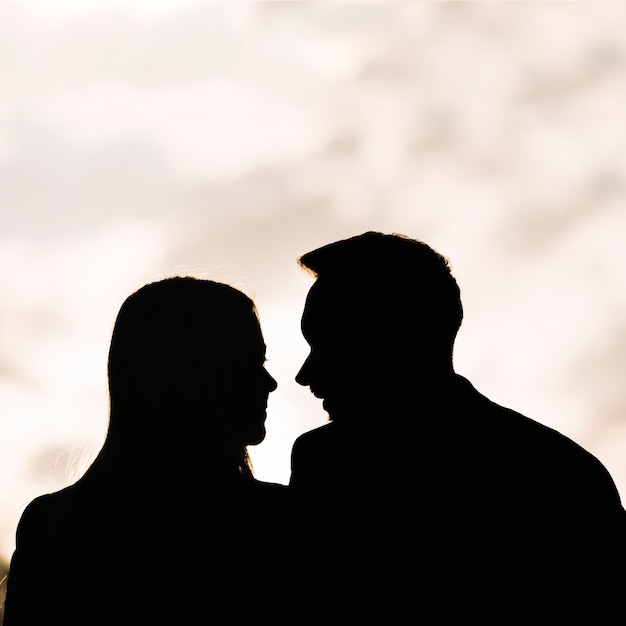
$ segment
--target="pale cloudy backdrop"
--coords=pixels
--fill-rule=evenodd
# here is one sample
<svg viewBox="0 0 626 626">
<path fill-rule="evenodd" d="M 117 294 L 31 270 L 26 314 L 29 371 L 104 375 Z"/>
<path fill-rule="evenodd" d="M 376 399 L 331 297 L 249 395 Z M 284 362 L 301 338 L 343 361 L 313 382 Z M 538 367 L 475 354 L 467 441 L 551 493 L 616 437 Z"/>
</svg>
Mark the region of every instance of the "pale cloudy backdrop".
<svg viewBox="0 0 626 626">
<path fill-rule="evenodd" d="M 456 368 L 491 398 L 568 434 L 605 462 L 626 498 L 626 157 L 626 4 L 613 2 L 263 2 L 4 0 L 0 11 L 0 559 L 7 560 L 13 548 L 16 523 L 26 503 L 36 495 L 65 486 L 79 476 L 102 442 L 107 420 L 106 357 L 113 320 L 124 297 L 146 281 L 180 272 L 232 281 L 256 298 L 269 348 L 269 368 L 280 384 L 270 400 L 267 441 L 252 451 L 259 479 L 288 482 L 290 448 L 296 436 L 326 420 L 319 403 L 292 380 L 307 350 L 299 334 L 299 316 L 310 280 L 297 269 L 295 257 L 321 244 L 371 229 L 402 232 L 427 241 L 450 258 L 464 297 L 466 317 L 457 345 Z"/>
</svg>

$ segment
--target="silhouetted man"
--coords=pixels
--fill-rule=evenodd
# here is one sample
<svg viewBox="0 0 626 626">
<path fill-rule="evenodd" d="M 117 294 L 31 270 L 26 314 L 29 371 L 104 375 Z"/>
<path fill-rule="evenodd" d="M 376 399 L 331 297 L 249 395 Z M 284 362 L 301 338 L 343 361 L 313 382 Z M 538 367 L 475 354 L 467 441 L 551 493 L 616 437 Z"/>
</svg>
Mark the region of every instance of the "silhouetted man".
<svg viewBox="0 0 626 626">
<path fill-rule="evenodd" d="M 551 617 L 612 607 L 616 569 L 621 567 L 625 513 L 612 478 L 599 460 L 564 435 L 486 398 L 453 369 L 453 346 L 463 315 L 460 292 L 447 260 L 425 243 L 400 235 L 369 232 L 322 247 L 302 256 L 298 262 L 316 278 L 306 299 L 301 326 L 311 351 L 295 379 L 322 400 L 330 422 L 299 437 L 293 447 L 290 489 L 300 515 L 301 529 L 307 532 L 310 564 L 325 568 L 333 584 L 359 591 L 337 593 L 345 611 L 365 617 L 373 610 L 407 611 L 407 604 L 445 589 L 454 602 L 476 603 L 466 614 L 483 615 L 487 605 L 493 610 L 495 597 L 509 602 L 504 623 L 513 615 L 533 615 L 542 602 Z"/>
</svg>

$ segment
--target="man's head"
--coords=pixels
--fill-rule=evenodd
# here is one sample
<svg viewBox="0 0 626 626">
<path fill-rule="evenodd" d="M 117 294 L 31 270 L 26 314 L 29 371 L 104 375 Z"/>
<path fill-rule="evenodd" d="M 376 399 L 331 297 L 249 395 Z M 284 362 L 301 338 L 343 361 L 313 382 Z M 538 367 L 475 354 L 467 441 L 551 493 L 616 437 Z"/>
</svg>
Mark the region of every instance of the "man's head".
<svg viewBox="0 0 626 626">
<path fill-rule="evenodd" d="M 388 401 L 420 391 L 419 386 L 451 375 L 453 346 L 463 315 L 459 289 L 447 259 L 423 242 L 402 235 L 367 232 L 361 235 L 329 244 L 303 255 L 298 263 L 316 279 L 308 294 L 302 320 L 302 332 L 311 350 L 296 379 L 300 384 L 309 386 L 315 395 L 324 399 L 324 405 L 332 420 L 342 419 L 345 415 L 379 410 Z"/>
</svg>

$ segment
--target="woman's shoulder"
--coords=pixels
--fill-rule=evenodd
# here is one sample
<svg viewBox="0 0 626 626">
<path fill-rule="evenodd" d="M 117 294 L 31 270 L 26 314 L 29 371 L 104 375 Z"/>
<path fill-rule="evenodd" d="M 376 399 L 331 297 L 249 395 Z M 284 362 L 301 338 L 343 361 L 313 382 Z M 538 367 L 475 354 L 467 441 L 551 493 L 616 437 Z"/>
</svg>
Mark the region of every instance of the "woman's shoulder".
<svg viewBox="0 0 626 626">
<path fill-rule="evenodd" d="M 71 499 L 72 487 L 68 487 L 59 491 L 45 494 L 36 497 L 27 504 L 20 518 L 17 530 L 19 535 L 30 534 L 31 530 L 37 530 L 48 523 L 56 516 L 57 512 L 65 508 Z"/>
<path fill-rule="evenodd" d="M 280 499 L 286 497 L 287 491 L 288 489 L 286 485 L 274 482 L 263 481 L 255 478 L 252 483 L 251 483 L 256 491 L 263 497 Z"/>
<path fill-rule="evenodd" d="M 283 484 L 272 482 L 262 481 L 255 478 L 254 483 L 259 493 L 260 494 L 265 497 L 278 499 L 285 498 L 288 490 L 287 486 Z"/>
<path fill-rule="evenodd" d="M 268 511 L 279 510 L 285 505 L 288 492 L 287 486 L 283 484 L 252 479 L 245 481 L 243 488 L 240 491 L 240 496 L 237 500 L 236 506 L 249 511 Z"/>
</svg>

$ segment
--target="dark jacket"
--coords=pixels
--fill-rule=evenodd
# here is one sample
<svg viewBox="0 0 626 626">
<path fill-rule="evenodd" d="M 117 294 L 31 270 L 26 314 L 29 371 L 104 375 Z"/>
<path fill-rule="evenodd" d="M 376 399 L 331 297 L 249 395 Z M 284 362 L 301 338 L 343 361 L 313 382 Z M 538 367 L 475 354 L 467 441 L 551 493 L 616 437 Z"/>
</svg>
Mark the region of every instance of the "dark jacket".
<svg viewBox="0 0 626 626">
<path fill-rule="evenodd" d="M 244 614 L 256 606 L 261 589 L 246 572 L 246 564 L 251 555 L 268 554 L 277 538 L 269 532 L 279 528 L 287 489 L 282 485 L 243 480 L 224 488 L 223 481 L 207 482 L 203 491 L 142 477 L 134 481 L 132 471 L 113 480 L 95 480 L 83 477 L 78 483 L 60 491 L 37 498 L 28 505 L 20 520 L 8 580 L 4 626 L 150 625 L 194 623 L 200 611 Z M 235 587 L 242 600 L 241 605 L 232 604 L 232 592 Z"/>
<path fill-rule="evenodd" d="M 364 595 L 390 608 L 389 597 L 405 598 L 400 604 L 407 611 L 404 584 L 427 603 L 444 588 L 449 598 L 461 595 L 485 608 L 485 597 L 507 597 L 517 606 L 535 609 L 537 599 L 548 594 L 557 608 L 578 606 L 580 610 L 610 602 L 615 597 L 611 585 L 622 578 L 626 516 L 613 480 L 599 460 L 566 436 L 516 412 L 493 403 L 459 375 L 453 382 L 431 392 L 429 401 L 390 402 L 390 413 L 347 423 L 330 423 L 300 436 L 293 445 L 290 490 L 298 510 L 301 527 L 310 539 L 310 558 L 344 572 L 342 577 L 358 581 Z M 564 595 L 554 602 L 558 587 Z M 327 549 L 331 542 L 340 549 Z"/>
</svg>

